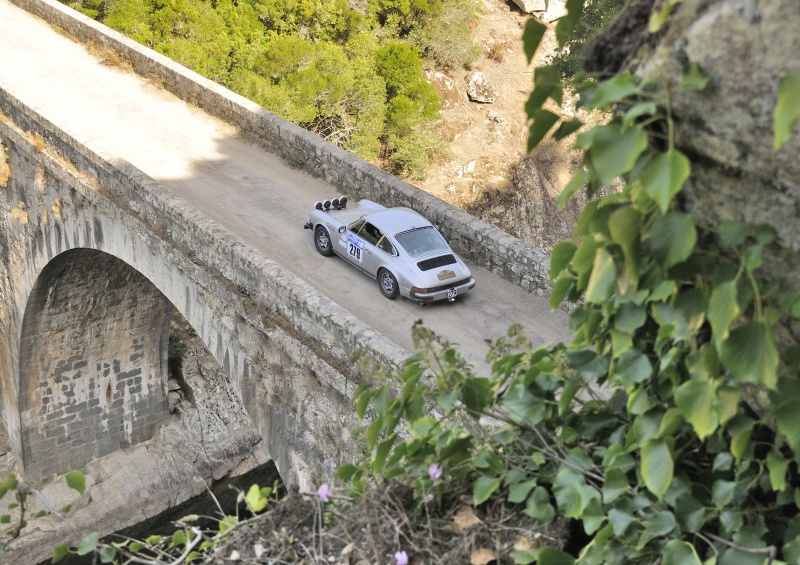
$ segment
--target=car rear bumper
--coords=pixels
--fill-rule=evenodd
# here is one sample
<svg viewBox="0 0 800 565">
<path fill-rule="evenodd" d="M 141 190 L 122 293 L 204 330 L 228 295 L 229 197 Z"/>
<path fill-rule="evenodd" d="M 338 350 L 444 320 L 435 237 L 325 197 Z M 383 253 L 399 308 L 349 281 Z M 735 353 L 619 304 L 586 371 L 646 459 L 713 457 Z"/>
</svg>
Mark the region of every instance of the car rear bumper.
<svg viewBox="0 0 800 565">
<path fill-rule="evenodd" d="M 458 296 L 460 296 L 473 288 L 476 284 L 474 279 L 470 278 L 467 282 L 448 289 L 438 290 L 434 292 L 424 293 L 417 292 L 413 290 L 409 290 L 409 298 L 421 302 L 431 302 L 441 300 L 446 300 L 453 301 Z M 452 291 L 455 291 L 455 295 L 451 296 Z"/>
</svg>

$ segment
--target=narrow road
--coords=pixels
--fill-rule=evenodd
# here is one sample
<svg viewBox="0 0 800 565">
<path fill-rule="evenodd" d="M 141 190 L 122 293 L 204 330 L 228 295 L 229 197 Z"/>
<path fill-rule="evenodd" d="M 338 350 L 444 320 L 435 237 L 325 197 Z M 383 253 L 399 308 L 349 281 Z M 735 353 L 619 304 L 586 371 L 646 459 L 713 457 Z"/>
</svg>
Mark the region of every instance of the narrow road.
<svg viewBox="0 0 800 565">
<path fill-rule="evenodd" d="M 69 133 L 91 137 L 97 145 L 124 159 L 164 185 L 171 192 L 219 223 L 401 346 L 412 352 L 411 328 L 416 319 L 456 344 L 474 367 L 485 372 L 486 341 L 503 336 L 511 323 L 521 323 L 535 344 L 568 339 L 567 315 L 551 311 L 544 298 L 532 295 L 487 270 L 471 265 L 478 286 L 454 303 L 431 304 L 424 308 L 406 299 L 388 301 L 380 295 L 376 282 L 348 266 L 341 259 L 321 257 L 314 249 L 311 233 L 302 227 L 315 201 L 339 195 L 336 188 L 298 169 L 243 139 L 232 127 L 187 104 L 128 70 L 105 64 L 84 47 L 51 28 L 48 24 L 4 0 L 0 0 L 0 85 Z"/>
</svg>

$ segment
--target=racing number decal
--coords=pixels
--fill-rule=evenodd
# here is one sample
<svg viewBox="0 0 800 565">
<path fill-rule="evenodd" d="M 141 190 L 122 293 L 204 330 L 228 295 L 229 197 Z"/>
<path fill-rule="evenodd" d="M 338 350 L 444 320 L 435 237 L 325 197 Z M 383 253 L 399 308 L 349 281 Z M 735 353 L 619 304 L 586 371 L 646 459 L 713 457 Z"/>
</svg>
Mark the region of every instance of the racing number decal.
<svg viewBox="0 0 800 565">
<path fill-rule="evenodd" d="M 362 263 L 363 251 L 364 242 L 355 236 L 351 234 L 348 239 L 348 253 L 351 258 L 355 261 L 360 264 Z"/>
</svg>

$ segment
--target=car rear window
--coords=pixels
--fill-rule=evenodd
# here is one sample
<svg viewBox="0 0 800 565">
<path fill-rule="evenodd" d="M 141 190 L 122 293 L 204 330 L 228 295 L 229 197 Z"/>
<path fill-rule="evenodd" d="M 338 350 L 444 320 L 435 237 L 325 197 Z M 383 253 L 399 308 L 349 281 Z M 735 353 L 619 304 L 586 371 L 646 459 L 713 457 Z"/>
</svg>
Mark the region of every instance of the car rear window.
<svg viewBox="0 0 800 565">
<path fill-rule="evenodd" d="M 448 245 L 442 236 L 432 227 L 429 226 L 400 233 L 395 236 L 397 242 L 412 258 L 436 252 L 442 252 L 450 250 Z"/>
</svg>

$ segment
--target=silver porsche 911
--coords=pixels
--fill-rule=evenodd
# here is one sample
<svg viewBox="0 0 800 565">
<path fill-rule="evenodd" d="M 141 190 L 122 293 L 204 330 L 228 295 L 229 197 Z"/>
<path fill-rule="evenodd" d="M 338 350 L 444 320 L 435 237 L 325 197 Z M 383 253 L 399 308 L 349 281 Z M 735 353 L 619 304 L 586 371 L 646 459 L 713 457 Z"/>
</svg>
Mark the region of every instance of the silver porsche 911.
<svg viewBox="0 0 800 565">
<path fill-rule="evenodd" d="M 393 299 L 400 295 L 421 303 L 442 300 L 452 301 L 475 286 L 470 270 L 452 250 L 444 238 L 430 222 L 409 208 L 387 208 L 369 200 L 361 200 L 356 207 L 347 208 L 347 197 L 341 197 L 317 203 L 304 227 L 312 230 L 316 249 L 323 256 L 338 255 L 362 271 L 378 281 L 380 291 L 386 298 Z"/>
</svg>

